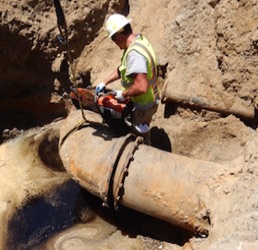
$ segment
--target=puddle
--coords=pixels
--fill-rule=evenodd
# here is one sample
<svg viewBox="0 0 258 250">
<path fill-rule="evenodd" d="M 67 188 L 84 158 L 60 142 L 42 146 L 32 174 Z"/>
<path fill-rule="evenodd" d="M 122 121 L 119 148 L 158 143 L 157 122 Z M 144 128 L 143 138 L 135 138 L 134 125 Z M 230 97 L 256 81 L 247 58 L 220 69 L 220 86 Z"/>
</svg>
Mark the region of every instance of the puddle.
<svg viewBox="0 0 258 250">
<path fill-rule="evenodd" d="M 43 197 L 32 199 L 23 207 L 17 211 L 13 217 L 9 222 L 8 229 L 9 234 L 8 237 L 8 249 L 16 249 L 14 250 L 28 249 L 42 242 L 55 233 L 71 226 L 80 221 L 81 213 L 83 209 L 87 209 L 86 202 L 81 195 L 81 188 L 72 180 L 54 190 L 48 193 Z"/>
<path fill-rule="evenodd" d="M 34 250 L 51 249 L 62 250 L 111 249 L 116 250 L 125 249 L 149 249 L 148 245 L 156 244 L 160 247 L 164 241 L 182 246 L 186 242 L 192 237 L 189 233 L 179 228 L 174 227 L 169 224 L 138 212 L 122 207 L 117 212 L 101 206 L 102 201 L 90 194 L 73 181 L 71 180 L 63 185 L 39 198 L 31 199 L 25 206 L 18 210 L 10 221 L 8 227 L 8 250 Z"/>
</svg>

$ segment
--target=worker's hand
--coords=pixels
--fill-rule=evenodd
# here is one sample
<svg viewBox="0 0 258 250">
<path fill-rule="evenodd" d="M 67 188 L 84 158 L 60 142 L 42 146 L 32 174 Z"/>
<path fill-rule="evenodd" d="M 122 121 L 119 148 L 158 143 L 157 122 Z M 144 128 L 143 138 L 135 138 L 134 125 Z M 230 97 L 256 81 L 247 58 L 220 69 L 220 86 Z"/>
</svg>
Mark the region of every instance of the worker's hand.
<svg viewBox="0 0 258 250">
<path fill-rule="evenodd" d="M 114 91 L 115 93 L 115 97 L 118 101 L 119 102 L 123 102 L 127 99 L 123 96 L 122 92 L 124 91 L 120 90 L 116 90 Z"/>
<path fill-rule="evenodd" d="M 106 85 L 102 82 L 98 84 L 95 89 L 95 93 L 96 95 L 100 92 L 104 90 Z"/>
</svg>

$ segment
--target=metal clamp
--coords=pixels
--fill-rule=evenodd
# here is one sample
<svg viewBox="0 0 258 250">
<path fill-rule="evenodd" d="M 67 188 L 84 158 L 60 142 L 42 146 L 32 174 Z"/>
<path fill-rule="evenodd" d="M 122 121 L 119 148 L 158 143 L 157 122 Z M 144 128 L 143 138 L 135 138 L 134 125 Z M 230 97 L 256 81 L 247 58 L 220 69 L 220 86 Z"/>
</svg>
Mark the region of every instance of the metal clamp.
<svg viewBox="0 0 258 250">
<path fill-rule="evenodd" d="M 127 154 L 124 159 L 124 163 L 123 161 L 119 166 L 116 171 L 114 180 L 113 185 L 113 191 L 114 205 L 114 209 L 116 210 L 118 209 L 119 199 L 120 201 L 122 194 L 123 196 L 123 191 L 124 181 L 127 175 L 129 166 L 132 160 L 133 162 L 134 158 L 134 154 L 135 152 L 138 148 L 139 144 L 142 144 L 143 142 L 143 138 L 138 136 L 131 146 L 128 153 Z"/>
</svg>

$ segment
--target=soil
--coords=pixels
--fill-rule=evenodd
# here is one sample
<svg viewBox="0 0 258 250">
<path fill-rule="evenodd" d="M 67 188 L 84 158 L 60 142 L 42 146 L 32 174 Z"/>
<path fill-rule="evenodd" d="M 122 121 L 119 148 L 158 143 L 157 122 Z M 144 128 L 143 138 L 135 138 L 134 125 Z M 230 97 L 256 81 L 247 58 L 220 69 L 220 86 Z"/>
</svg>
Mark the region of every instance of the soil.
<svg viewBox="0 0 258 250">
<path fill-rule="evenodd" d="M 202 237 L 126 208 L 117 213 L 102 207 L 100 201 L 72 182 L 70 175 L 63 169 L 58 150 L 60 129 L 68 114 L 74 110 L 68 95 L 71 84 L 69 77 L 69 66 L 66 48 L 56 38 L 59 33 L 53 1 L 16 0 L 0 2 L 0 55 L 0 112 L 1 116 L 0 127 L 2 134 L 0 153 L 1 192 L 0 197 L 0 249 L 41 249 L 110 249 L 221 250 L 235 249 L 242 250 L 256 249 L 258 244 L 258 169 L 257 164 L 258 150 L 257 118 L 258 88 L 258 17 L 256 0 L 231 1 L 227 0 L 179 0 L 162 1 L 136 0 L 60 1 L 66 18 L 74 68 L 81 87 L 95 86 L 118 65 L 122 52 L 107 37 L 104 25 L 106 19 L 112 12 L 124 13 L 133 19 L 132 25 L 135 32 L 144 34 L 152 43 L 157 55 L 159 67 L 158 83 L 162 100 L 152 122 L 151 136 L 153 147 L 189 158 L 219 163 L 223 166 L 212 187 L 211 226 L 208 237 Z M 42 225 L 38 221 L 28 222 L 33 213 L 50 222 Z M 77 199 L 71 199 L 66 188 L 70 188 Z M 38 199 L 44 202 L 43 210 L 36 206 Z M 58 214 L 66 214 L 63 225 L 59 219 Z M 47 217 L 42 216 L 54 208 L 55 212 Z M 76 208 L 64 206 L 69 200 Z M 110 86 L 118 89 L 119 81 Z M 39 225 L 33 232 L 34 224 Z"/>
</svg>

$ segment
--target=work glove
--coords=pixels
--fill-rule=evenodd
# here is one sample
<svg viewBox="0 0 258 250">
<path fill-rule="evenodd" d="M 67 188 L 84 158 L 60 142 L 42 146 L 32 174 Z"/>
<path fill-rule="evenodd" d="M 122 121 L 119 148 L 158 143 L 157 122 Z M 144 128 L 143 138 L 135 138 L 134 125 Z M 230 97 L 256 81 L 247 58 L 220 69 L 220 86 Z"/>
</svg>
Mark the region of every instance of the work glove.
<svg viewBox="0 0 258 250">
<path fill-rule="evenodd" d="M 98 84 L 95 89 L 95 93 L 96 95 L 100 92 L 102 92 L 105 88 L 106 85 L 102 82 Z"/>
<path fill-rule="evenodd" d="M 123 91 L 121 90 L 117 90 L 113 91 L 115 92 L 115 97 L 118 101 L 119 102 L 124 102 L 126 99 L 122 94 Z"/>
</svg>

